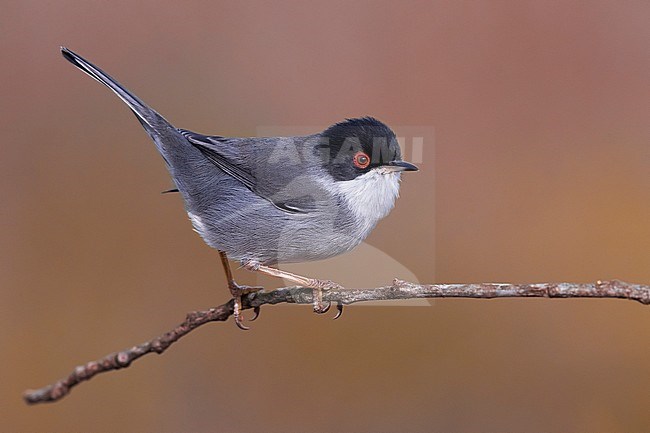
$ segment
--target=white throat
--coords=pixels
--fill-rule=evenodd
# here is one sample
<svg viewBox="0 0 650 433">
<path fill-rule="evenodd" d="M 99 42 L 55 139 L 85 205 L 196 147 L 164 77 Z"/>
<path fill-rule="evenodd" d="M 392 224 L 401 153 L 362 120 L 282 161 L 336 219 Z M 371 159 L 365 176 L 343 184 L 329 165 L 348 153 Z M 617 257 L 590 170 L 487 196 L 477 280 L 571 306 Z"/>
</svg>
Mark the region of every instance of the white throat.
<svg viewBox="0 0 650 433">
<path fill-rule="evenodd" d="M 399 194 L 400 173 L 396 172 L 387 172 L 380 167 L 372 170 L 352 180 L 336 182 L 338 192 L 346 201 L 350 209 L 356 216 L 362 232 L 365 236 L 372 230 L 378 221 L 386 216 L 392 209 Z"/>
</svg>

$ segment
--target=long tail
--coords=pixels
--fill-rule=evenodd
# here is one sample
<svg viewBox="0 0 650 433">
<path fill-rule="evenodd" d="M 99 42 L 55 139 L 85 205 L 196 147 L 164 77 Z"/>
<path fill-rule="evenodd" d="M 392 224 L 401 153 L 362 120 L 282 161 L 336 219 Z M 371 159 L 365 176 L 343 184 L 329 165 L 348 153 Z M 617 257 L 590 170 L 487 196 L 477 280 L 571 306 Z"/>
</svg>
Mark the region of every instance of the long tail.
<svg viewBox="0 0 650 433">
<path fill-rule="evenodd" d="M 109 75 L 99 68 L 72 51 L 64 47 L 61 47 L 61 52 L 64 57 L 74 65 L 90 76 L 110 89 L 131 109 L 147 132 L 149 136 L 153 139 L 160 152 L 168 163 L 168 156 L 170 141 L 176 141 L 181 136 L 176 129 L 158 113 L 130 92 Z"/>
</svg>

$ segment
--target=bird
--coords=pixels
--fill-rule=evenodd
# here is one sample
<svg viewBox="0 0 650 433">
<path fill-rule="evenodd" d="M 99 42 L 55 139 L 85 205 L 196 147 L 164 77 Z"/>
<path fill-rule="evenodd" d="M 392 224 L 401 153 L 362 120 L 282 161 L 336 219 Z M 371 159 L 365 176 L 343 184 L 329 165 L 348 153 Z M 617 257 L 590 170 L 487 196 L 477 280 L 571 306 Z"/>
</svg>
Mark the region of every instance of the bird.
<svg viewBox="0 0 650 433">
<path fill-rule="evenodd" d="M 398 139 L 390 127 L 373 117 L 348 118 L 312 135 L 285 137 L 232 137 L 202 134 L 174 127 L 157 112 L 98 67 L 66 47 L 60 47 L 63 58 L 114 92 L 132 111 L 161 154 L 175 187 L 167 191 L 180 193 L 193 228 L 209 246 L 218 251 L 233 300 L 234 324 L 246 331 L 242 316 L 242 296 L 262 289 L 237 284 L 228 260 L 238 261 L 244 269 L 286 279 L 313 291 L 313 308 L 316 313 L 325 313 L 331 304 L 323 305 L 323 290 L 340 287 L 336 282 L 297 275 L 277 268 L 279 263 L 294 263 L 325 259 L 347 252 L 360 244 L 392 209 L 398 196 L 402 172 L 418 171 L 418 166 L 402 160 Z M 342 304 L 338 303 L 337 317 L 342 313 Z M 252 321 L 260 314 L 256 307 Z"/>
</svg>

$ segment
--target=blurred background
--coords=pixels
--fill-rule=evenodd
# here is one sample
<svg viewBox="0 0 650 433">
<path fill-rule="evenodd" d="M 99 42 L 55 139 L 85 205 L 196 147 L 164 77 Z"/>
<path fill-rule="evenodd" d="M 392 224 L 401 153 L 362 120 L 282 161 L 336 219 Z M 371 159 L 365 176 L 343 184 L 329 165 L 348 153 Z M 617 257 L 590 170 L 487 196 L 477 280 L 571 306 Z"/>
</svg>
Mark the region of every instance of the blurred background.
<svg viewBox="0 0 650 433">
<path fill-rule="evenodd" d="M 6 432 L 224 431 L 231 432 L 474 432 L 642 432 L 650 428 L 650 309 L 634 302 L 618 300 L 438 300 L 425 307 L 350 307 L 339 321 L 312 314 L 309 306 L 280 305 L 265 308 L 250 332 L 239 331 L 232 322 L 205 325 L 161 355 L 144 357 L 127 369 L 97 377 L 58 403 L 29 407 L 20 399 L 23 389 L 41 387 L 69 373 L 73 366 L 146 340 L 175 326 L 189 311 L 221 304 L 229 298 L 218 257 L 192 230 L 179 196 L 159 193 L 172 186 L 162 160 L 132 114 L 114 95 L 62 59 L 58 46 L 65 45 L 98 64 L 178 126 L 204 133 L 250 136 L 264 130 L 320 129 L 346 117 L 374 115 L 404 134 L 406 159 L 411 155 L 409 132 L 422 131 L 421 172 L 405 176 L 398 204 L 358 251 L 336 260 L 295 267 L 350 285 L 382 285 L 395 276 L 426 282 L 586 282 L 612 278 L 650 284 L 650 3 L 641 1 L 321 2 L 2 1 L 0 21 L 2 68 L 0 175 L 0 419 Z M 236 271 L 239 282 L 277 287 L 283 282 Z"/>
</svg>

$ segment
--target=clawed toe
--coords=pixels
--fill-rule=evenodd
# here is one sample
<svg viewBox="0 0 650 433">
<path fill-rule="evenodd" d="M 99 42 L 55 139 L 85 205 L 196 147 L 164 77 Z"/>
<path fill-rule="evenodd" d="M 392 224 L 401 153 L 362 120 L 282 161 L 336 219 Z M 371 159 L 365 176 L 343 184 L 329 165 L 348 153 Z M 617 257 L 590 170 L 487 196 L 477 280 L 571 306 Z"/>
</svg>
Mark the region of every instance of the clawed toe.
<svg viewBox="0 0 650 433">
<path fill-rule="evenodd" d="M 327 312 L 331 305 L 330 301 L 326 306 L 323 301 L 322 287 L 314 287 L 312 290 L 312 299 L 313 311 L 318 314 L 323 314 Z"/>
<path fill-rule="evenodd" d="M 254 314 L 254 316 L 248 321 L 254 321 L 259 317 L 260 313 L 260 308 L 261 307 L 257 306 L 253 308 Z"/>
<path fill-rule="evenodd" d="M 343 304 L 340 300 L 338 301 L 337 302 L 337 312 L 333 319 L 334 320 L 340 318 L 343 312 Z"/>
<path fill-rule="evenodd" d="M 248 294 L 257 292 L 263 290 L 264 288 L 260 286 L 252 286 L 240 285 L 233 281 L 229 283 L 229 288 L 233 296 L 243 296 Z"/>
<path fill-rule="evenodd" d="M 242 330 L 250 330 L 250 327 L 245 326 L 241 321 L 241 316 L 239 315 L 237 316 L 235 316 L 235 323 L 238 328 Z"/>
<path fill-rule="evenodd" d="M 313 309 L 316 314 L 323 314 L 328 312 L 331 306 L 331 301 L 324 305 L 323 298 L 323 291 L 332 290 L 339 290 L 343 288 L 342 286 L 335 282 L 330 280 L 312 280 L 313 296 Z M 337 302 L 337 312 L 334 319 L 337 319 L 341 316 L 343 308 L 343 304 L 339 299 Z"/>
<path fill-rule="evenodd" d="M 236 295 L 232 297 L 234 302 L 233 305 L 233 316 L 236 326 L 242 330 L 249 330 L 250 328 L 246 326 L 242 323 L 242 317 L 241 313 L 242 307 L 241 295 Z"/>
<path fill-rule="evenodd" d="M 242 296 L 262 290 L 262 287 L 254 286 L 247 286 L 239 285 L 233 281 L 229 281 L 229 287 L 230 291 L 233 296 L 234 302 L 233 315 L 236 326 L 243 330 L 248 330 L 251 329 L 242 323 Z M 254 321 L 259 317 L 260 307 L 254 307 L 254 317 L 249 321 Z"/>
<path fill-rule="evenodd" d="M 316 314 L 324 314 L 328 312 L 331 306 L 331 302 L 328 302 L 325 306 L 325 304 L 321 302 L 320 304 L 314 304 L 313 309 Z"/>
</svg>

